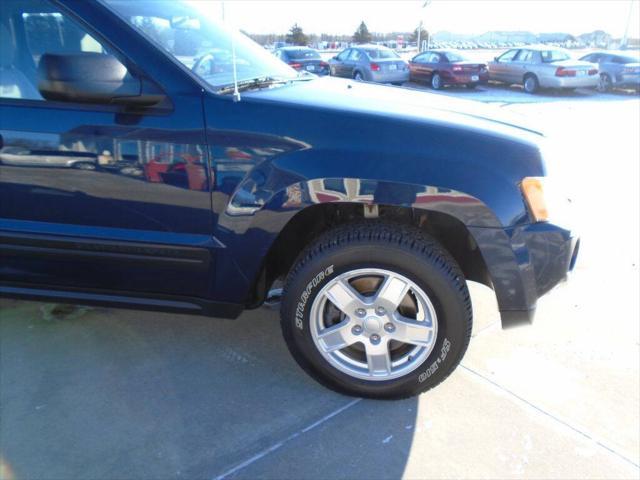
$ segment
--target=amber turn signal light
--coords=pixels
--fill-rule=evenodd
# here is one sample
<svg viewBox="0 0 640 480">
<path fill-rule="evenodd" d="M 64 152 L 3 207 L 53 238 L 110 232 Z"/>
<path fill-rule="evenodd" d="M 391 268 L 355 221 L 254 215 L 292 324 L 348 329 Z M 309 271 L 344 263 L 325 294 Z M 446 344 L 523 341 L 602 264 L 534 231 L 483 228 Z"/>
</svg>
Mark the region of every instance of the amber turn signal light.
<svg viewBox="0 0 640 480">
<path fill-rule="evenodd" d="M 537 222 L 543 222 L 549 220 L 549 213 L 544 195 L 544 178 L 540 177 L 527 177 L 522 180 L 521 187 L 523 195 L 533 219 Z"/>
</svg>

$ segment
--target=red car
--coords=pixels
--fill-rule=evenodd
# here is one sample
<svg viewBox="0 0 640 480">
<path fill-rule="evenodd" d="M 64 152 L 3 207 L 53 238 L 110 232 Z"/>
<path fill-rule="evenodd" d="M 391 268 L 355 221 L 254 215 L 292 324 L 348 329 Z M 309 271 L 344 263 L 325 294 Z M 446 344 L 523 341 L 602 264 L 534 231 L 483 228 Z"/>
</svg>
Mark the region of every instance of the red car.
<svg viewBox="0 0 640 480">
<path fill-rule="evenodd" d="M 418 53 L 409 63 L 410 71 L 410 81 L 419 82 L 427 82 L 436 90 L 441 88 L 446 85 L 465 85 L 470 88 L 474 88 L 480 83 L 487 83 L 489 76 L 486 64 L 469 61 L 457 52 L 453 51 L 433 50 Z"/>
</svg>

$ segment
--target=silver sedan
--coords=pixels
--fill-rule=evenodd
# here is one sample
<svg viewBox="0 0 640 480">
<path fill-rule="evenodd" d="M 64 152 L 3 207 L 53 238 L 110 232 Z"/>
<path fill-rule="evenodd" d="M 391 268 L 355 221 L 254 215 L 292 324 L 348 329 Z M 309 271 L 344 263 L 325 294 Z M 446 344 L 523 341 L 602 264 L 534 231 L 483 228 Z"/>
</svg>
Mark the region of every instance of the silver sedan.
<svg viewBox="0 0 640 480">
<path fill-rule="evenodd" d="M 377 45 L 362 45 L 346 49 L 329 61 L 330 69 L 330 75 L 380 83 L 401 84 L 409 80 L 409 65 L 396 52 L 388 48 Z"/>
<path fill-rule="evenodd" d="M 534 93 L 541 88 L 549 88 L 572 89 L 586 87 L 596 87 L 598 83 L 598 68 L 596 64 L 578 60 L 572 60 L 569 54 L 564 50 L 555 48 L 529 46 L 525 48 L 511 49 L 488 63 L 489 79 L 510 84 L 522 84 L 526 93 Z"/>
</svg>

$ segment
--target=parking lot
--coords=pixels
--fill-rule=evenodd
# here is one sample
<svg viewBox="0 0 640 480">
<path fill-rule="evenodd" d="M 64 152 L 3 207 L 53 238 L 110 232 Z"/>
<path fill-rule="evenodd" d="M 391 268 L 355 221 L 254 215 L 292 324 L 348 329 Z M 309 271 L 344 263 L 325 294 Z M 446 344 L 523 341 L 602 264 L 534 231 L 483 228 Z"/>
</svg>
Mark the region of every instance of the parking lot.
<svg viewBox="0 0 640 480">
<path fill-rule="evenodd" d="M 470 348 L 460 367 L 443 385 L 419 397 L 394 403 L 342 397 L 316 384 L 294 364 L 280 335 L 277 311 L 266 308 L 245 313 L 237 321 L 99 308 L 63 308 L 41 303 L 0 299 L 0 477 L 5 479 L 226 478 L 320 479 L 329 478 L 638 478 L 640 474 L 640 356 L 639 308 L 640 180 L 640 101 L 637 95 L 623 92 L 600 94 L 586 89 L 570 93 L 545 92 L 534 96 L 524 94 L 519 87 L 487 86 L 476 90 L 446 89 L 436 94 L 479 100 L 536 120 L 564 142 L 566 154 L 552 165 L 575 199 L 575 220 L 582 234 L 581 256 L 571 280 L 540 300 L 534 326 L 501 331 L 494 297 L 488 288 L 472 284 L 475 324 Z M 410 84 L 405 87 L 428 90 L 423 86 Z"/>
</svg>

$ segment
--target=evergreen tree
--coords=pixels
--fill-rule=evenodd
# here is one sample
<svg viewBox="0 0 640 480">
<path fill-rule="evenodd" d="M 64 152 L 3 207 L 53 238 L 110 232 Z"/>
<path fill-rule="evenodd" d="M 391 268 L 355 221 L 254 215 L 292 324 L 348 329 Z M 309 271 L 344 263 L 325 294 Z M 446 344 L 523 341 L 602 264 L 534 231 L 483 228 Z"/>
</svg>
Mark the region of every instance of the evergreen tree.
<svg viewBox="0 0 640 480">
<path fill-rule="evenodd" d="M 360 44 L 367 43 L 371 42 L 372 36 L 367 27 L 364 21 L 362 21 L 358 28 L 355 32 L 353 36 L 353 42 Z"/>
<path fill-rule="evenodd" d="M 308 43 L 308 37 L 304 33 L 302 28 L 296 23 L 291 27 L 286 37 L 286 42 L 293 45 L 302 46 L 306 46 Z"/>
</svg>

